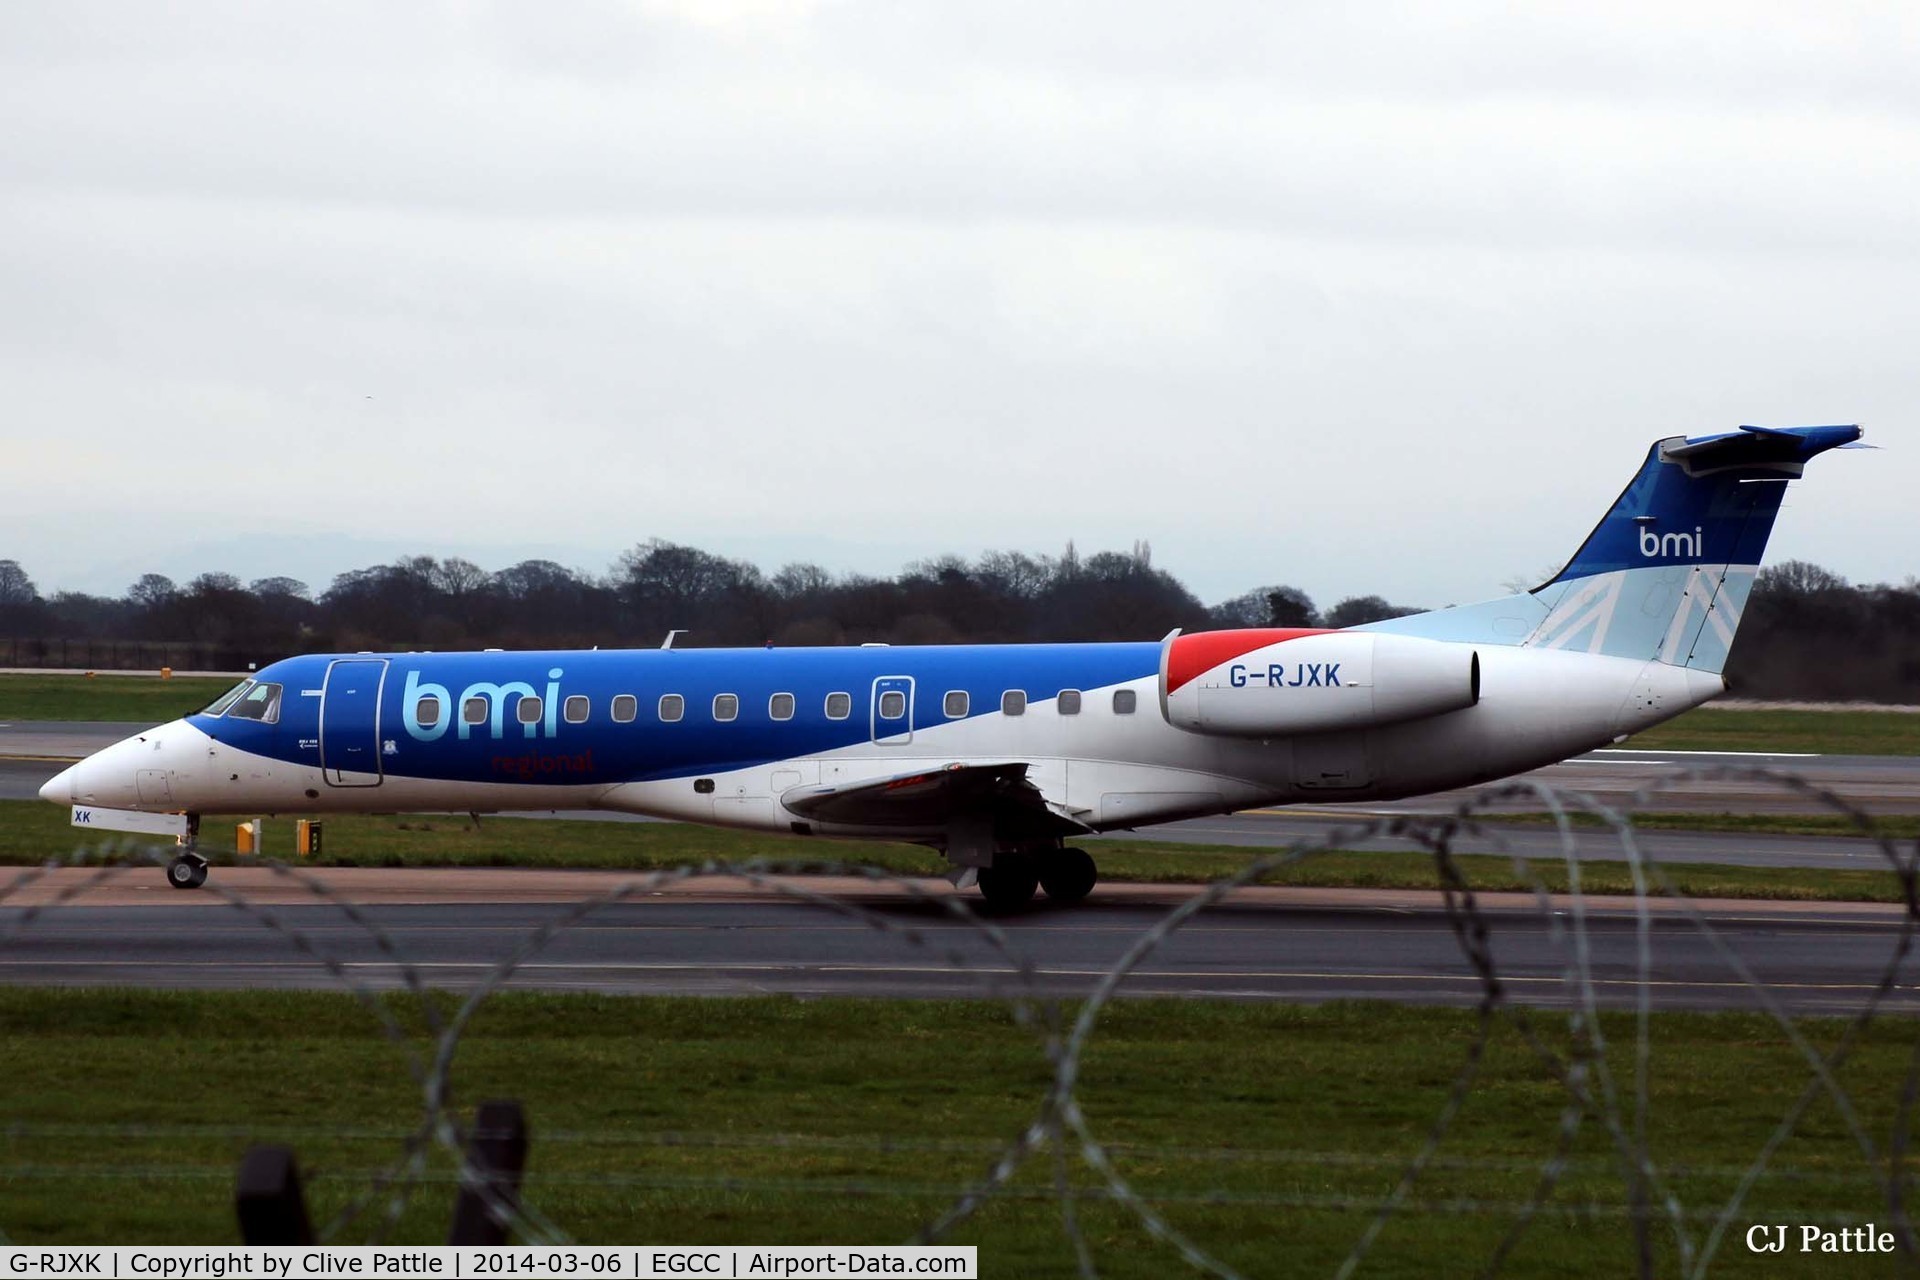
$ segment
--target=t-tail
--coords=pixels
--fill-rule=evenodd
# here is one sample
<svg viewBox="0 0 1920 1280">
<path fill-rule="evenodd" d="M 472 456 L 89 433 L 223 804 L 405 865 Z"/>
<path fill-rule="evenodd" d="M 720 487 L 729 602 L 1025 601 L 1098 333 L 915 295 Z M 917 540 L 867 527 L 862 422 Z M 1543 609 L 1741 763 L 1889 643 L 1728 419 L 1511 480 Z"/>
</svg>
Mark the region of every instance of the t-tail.
<svg viewBox="0 0 1920 1280">
<path fill-rule="evenodd" d="M 1781 428 L 1743 426 L 1733 432 L 1695 438 L 1674 437 L 1655 442 L 1634 478 L 1557 576 L 1524 594 L 1369 625 L 1372 630 L 1475 643 L 1566 650 L 1662 662 L 1715 674 L 1722 673 L 1787 485 L 1802 474 L 1806 461 L 1829 449 L 1854 445 L 1863 434 L 1856 424 Z"/>
</svg>

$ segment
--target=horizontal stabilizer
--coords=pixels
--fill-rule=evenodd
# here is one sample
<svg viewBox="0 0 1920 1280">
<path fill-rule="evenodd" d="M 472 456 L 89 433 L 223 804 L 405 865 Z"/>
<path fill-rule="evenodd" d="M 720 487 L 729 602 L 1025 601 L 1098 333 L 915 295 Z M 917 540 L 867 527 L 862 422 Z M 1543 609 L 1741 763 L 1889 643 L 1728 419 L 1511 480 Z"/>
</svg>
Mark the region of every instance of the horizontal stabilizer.
<svg viewBox="0 0 1920 1280">
<path fill-rule="evenodd" d="M 1863 433 L 1859 426 L 1852 424 L 1782 428 L 1743 425 L 1736 431 L 1662 446 L 1661 453 L 1666 459 L 1680 462 L 1691 476 L 1732 468 L 1778 471 L 1797 476 L 1806 461 L 1825 450 L 1857 444 Z"/>
</svg>

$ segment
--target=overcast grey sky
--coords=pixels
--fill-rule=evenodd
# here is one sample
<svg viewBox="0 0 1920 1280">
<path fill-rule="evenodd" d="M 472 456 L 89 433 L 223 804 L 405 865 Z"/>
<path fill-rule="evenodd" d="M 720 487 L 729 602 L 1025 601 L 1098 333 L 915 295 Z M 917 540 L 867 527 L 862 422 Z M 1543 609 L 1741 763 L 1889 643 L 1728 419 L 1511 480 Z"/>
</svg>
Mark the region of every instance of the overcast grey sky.
<svg viewBox="0 0 1920 1280">
<path fill-rule="evenodd" d="M 1430 605 L 1476 599 L 1563 560 L 1659 436 L 1761 424 L 1862 421 L 1885 451 L 1823 457 L 1793 492 L 1770 549 L 1871 582 L 1920 573 L 1913 514 L 1920 459 L 1909 430 L 1920 384 L 1920 10 L 1896 4 L 1345 5 L 727 0 L 498 5 L 9 2 L 0 8 L 0 557 L 18 558 L 43 587 L 120 591 L 139 571 L 291 573 L 313 582 L 406 551 L 470 554 L 491 569 L 536 554 L 599 572 L 617 550 L 654 535 L 750 558 L 880 573 L 943 551 L 1126 547 L 1137 538 L 1209 602 L 1267 582 Z"/>
</svg>

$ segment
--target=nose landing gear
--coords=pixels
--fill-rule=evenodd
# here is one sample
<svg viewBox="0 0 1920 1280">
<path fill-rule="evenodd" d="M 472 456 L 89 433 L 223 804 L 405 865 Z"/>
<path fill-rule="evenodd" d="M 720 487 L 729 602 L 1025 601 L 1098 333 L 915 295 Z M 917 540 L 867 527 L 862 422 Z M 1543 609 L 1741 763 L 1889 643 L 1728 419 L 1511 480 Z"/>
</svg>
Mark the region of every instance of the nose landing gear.
<svg viewBox="0 0 1920 1280">
<path fill-rule="evenodd" d="M 197 889 L 203 885 L 208 877 L 208 863 L 196 854 L 184 853 L 171 859 L 167 867 L 168 882 L 174 889 L 181 890 Z"/>
<path fill-rule="evenodd" d="M 166 872 L 169 885 L 176 890 L 188 890 L 200 888 L 208 879 L 209 863 L 195 851 L 200 827 L 200 814 L 187 814 L 187 830 L 180 852 L 168 862 Z"/>
</svg>

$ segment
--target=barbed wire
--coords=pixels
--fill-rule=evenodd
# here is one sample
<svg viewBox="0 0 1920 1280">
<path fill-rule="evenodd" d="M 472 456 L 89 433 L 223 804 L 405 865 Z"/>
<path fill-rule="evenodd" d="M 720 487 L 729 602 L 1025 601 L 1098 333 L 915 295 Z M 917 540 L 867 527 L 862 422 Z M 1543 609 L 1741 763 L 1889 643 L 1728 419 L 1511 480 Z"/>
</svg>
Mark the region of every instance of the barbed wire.
<svg viewBox="0 0 1920 1280">
<path fill-rule="evenodd" d="M 1625 1222 L 1639 1275 L 1653 1275 L 1664 1245 L 1687 1276 L 1706 1276 L 1757 1187 L 1870 1181 L 1906 1268 L 1920 1266 L 1907 1189 L 1911 1120 L 1920 1088 L 1920 1035 L 1915 1035 L 1889 1129 L 1877 1139 L 1839 1074 L 1898 987 L 1920 926 L 1920 841 L 1905 849 L 1852 802 L 1791 772 L 1709 766 L 1668 775 L 1613 807 L 1590 795 L 1528 780 L 1488 788 L 1439 815 L 1386 815 L 1334 826 L 1195 890 L 1144 930 L 1076 997 L 1042 989 L 1042 968 L 1000 921 L 942 885 L 855 863 L 715 860 L 637 874 L 555 909 L 444 1008 L 447 991 L 378 919 L 311 869 L 251 859 L 301 899 L 332 908 L 375 949 L 426 1033 L 423 1046 L 407 1028 L 386 989 L 299 920 L 212 877 L 201 890 L 286 942 L 365 1008 L 419 1093 L 420 1116 L 411 1127 L 277 1129 L 399 1148 L 378 1166 L 322 1168 L 315 1179 L 359 1188 L 318 1234 L 334 1242 L 359 1229 L 377 1243 L 395 1232 L 420 1189 L 452 1183 L 478 1196 L 527 1243 L 567 1243 L 570 1234 L 525 1195 L 502 1194 L 466 1153 L 477 1132 L 458 1118 L 451 1083 L 464 1035 L 484 1006 L 568 932 L 610 909 L 700 878 L 726 876 L 769 898 L 835 914 L 917 951 L 1006 1006 L 1043 1056 L 1050 1074 L 1019 1131 L 1001 1143 L 913 1135 L 854 1137 L 799 1134 L 542 1132 L 541 1143 L 947 1155 L 981 1161 L 972 1180 L 754 1177 L 644 1172 L 543 1173 L 540 1184 L 946 1200 L 911 1237 L 916 1243 L 946 1240 L 991 1201 L 1053 1199 L 1080 1274 L 1101 1274 L 1080 1208 L 1093 1203 L 1120 1210 L 1196 1271 L 1226 1278 L 1242 1274 L 1166 1217 L 1165 1206 L 1206 1205 L 1359 1213 L 1366 1218 L 1335 1274 L 1358 1273 L 1391 1221 L 1405 1215 L 1477 1216 L 1508 1221 L 1481 1272 L 1496 1275 L 1539 1220 Z M 1430 1122 L 1411 1155 L 1102 1142 L 1081 1103 L 1082 1069 L 1104 1015 L 1146 963 L 1195 921 L 1266 879 L 1329 852 L 1381 839 L 1403 841 L 1431 857 L 1439 905 L 1474 989 L 1472 1030 Z M 1842 818 L 1877 849 L 1897 890 L 1899 923 L 1888 955 L 1831 1047 L 1822 1049 L 1662 864 L 1645 852 L 1630 815 L 1672 789 L 1707 781 L 1752 783 L 1779 790 Z M 1739 1164 L 1658 1162 L 1651 1153 L 1653 902 L 1662 899 L 1770 1021 L 1806 1079 L 1751 1158 Z M 1535 1159 L 1449 1155 L 1444 1148 L 1482 1079 L 1496 1033 L 1505 1027 L 1562 1095 L 1545 1156 Z M 1603 1018 L 1576 832 L 1596 822 L 1617 846 L 1631 883 L 1633 942 L 1630 1075 L 1619 1078 Z M 1456 849 L 1467 838 L 1505 856 L 1556 956 L 1567 1008 L 1556 1016 L 1516 998 L 1492 951 L 1493 926 Z M 24 869 L 0 886 L 0 909 L 59 871 L 80 868 L 4 921 L 0 950 L 23 946 L 48 913 L 170 858 L 172 851 L 126 841 Z M 1393 1184 L 1380 1195 L 1132 1184 L 1120 1159 L 1393 1170 Z M 66 1124 L 15 1119 L 0 1124 L 9 1149 L 22 1140 L 245 1137 L 244 1126 Z M 1852 1168 L 1776 1169 L 1781 1149 L 1817 1104 L 1825 1103 L 1859 1156 Z M 8 1160 L 0 1178 L 207 1179 L 216 1170 L 162 1162 L 86 1166 Z M 1516 801 L 1544 810 L 1558 836 L 1559 889 L 1490 816 Z M 1421 1187 L 1442 1169 L 1534 1175 L 1524 1198 L 1432 1195 Z M 1768 1205 L 1769 1221 L 1840 1227 L 1860 1225 L 1860 1215 Z M 1688 1203 L 1680 1185 L 1705 1179 L 1733 1184 L 1711 1204 Z M 1617 1179 L 1618 1200 L 1567 1189 L 1572 1179 Z M 1604 1134 L 1605 1158 L 1576 1156 L 1576 1142 L 1590 1124 Z M 1051 1157 L 1044 1187 L 1014 1180 L 1043 1152 Z M 820 875 L 857 877 L 866 893 L 842 893 Z"/>
</svg>

